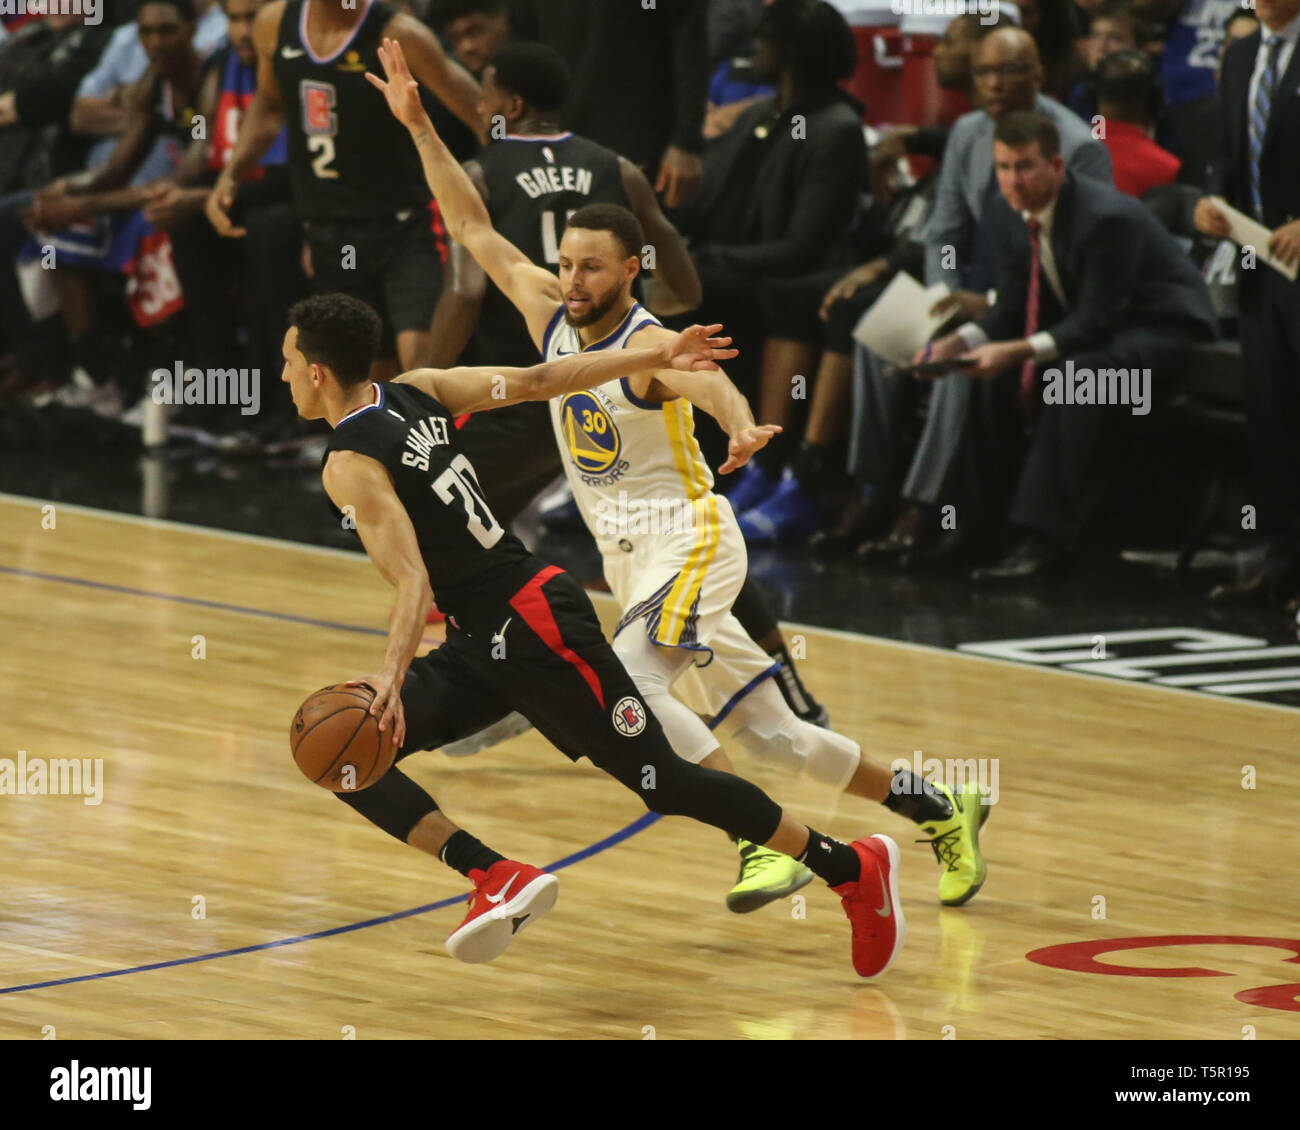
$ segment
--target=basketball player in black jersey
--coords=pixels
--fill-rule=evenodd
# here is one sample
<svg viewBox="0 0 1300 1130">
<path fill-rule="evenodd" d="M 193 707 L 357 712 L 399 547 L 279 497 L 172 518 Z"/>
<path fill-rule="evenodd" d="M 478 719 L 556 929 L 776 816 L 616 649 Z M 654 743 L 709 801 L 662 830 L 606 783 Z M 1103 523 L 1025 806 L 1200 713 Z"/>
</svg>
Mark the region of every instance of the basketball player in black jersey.
<svg viewBox="0 0 1300 1130">
<path fill-rule="evenodd" d="M 296 212 L 303 224 L 317 293 L 339 291 L 355 295 L 381 310 L 387 327 L 383 353 L 407 369 L 428 362 L 432 320 L 441 284 L 441 267 L 430 195 L 401 128 L 388 115 L 382 98 L 365 83 L 365 71 L 376 67 L 378 44 L 385 35 L 399 40 L 411 55 L 413 71 L 437 99 L 424 95 L 432 113 L 444 116 L 443 103 L 466 125 L 460 137 L 468 152 L 478 131 L 478 84 L 461 66 L 447 59 L 435 36 L 423 23 L 376 0 L 275 0 L 260 11 L 253 29 L 259 64 L 257 94 L 248 111 L 234 152 L 208 199 L 207 213 L 220 235 L 239 236 L 228 215 L 244 172 L 255 165 L 285 125 L 288 133 L 290 171 Z M 376 377 L 396 371 L 390 366 L 376 369 Z"/>
<path fill-rule="evenodd" d="M 483 71 L 483 120 L 491 124 L 488 146 L 463 166 L 485 202 L 493 227 L 538 265 L 557 271 L 560 239 L 572 212 L 590 203 L 618 203 L 634 212 L 654 253 L 655 275 L 645 278 L 646 306 L 664 316 L 696 308 L 701 297 L 700 282 L 681 236 L 665 216 L 645 175 L 630 161 L 602 145 L 559 128 L 558 117 L 568 95 L 568 72 L 558 53 L 542 44 L 514 43 L 500 48 Z M 502 522 L 508 525 L 563 469 L 546 405 L 524 404 L 499 412 L 475 414 L 461 429 L 461 446 L 474 462 L 486 494 Z M 434 355 L 443 366 L 456 362 L 478 323 L 470 355 L 475 363 L 526 365 L 536 361 L 538 353 L 521 314 L 458 242 L 451 241 L 449 278 L 434 319 Z M 830 716 L 803 686 L 768 602 L 754 581 L 747 580 L 735 604 L 735 614 L 751 637 L 782 665 L 778 685 L 792 710 L 806 721 L 828 726 Z M 478 740 L 448 752 L 463 754 L 479 747 Z M 510 736 L 518 727 L 507 722 L 501 736 Z"/>
<path fill-rule="evenodd" d="M 598 351 L 524 369 L 416 370 L 385 386 L 366 379 L 380 333 L 374 311 L 345 295 L 310 298 L 292 309 L 284 344 L 284 374 L 300 414 L 331 425 L 321 477 L 336 514 L 346 513 L 378 570 L 398 591 L 382 670 L 358 680 L 376 691 L 370 711 L 392 730 L 400 756 L 442 745 L 517 710 L 572 761 L 584 756 L 636 793 L 652 812 L 689 816 L 800 859 L 839 893 L 853 928 L 853 966 L 862 977 L 881 974 L 904 944 L 905 928 L 898 893 L 898 849 L 888 836 L 871 836 L 846 846 L 795 821 L 753 784 L 680 760 L 605 638 L 585 592 L 567 574 L 534 558 L 494 517 L 479 488 L 473 465 L 458 447 L 453 415 L 593 387 L 628 373 L 703 369 L 734 353 L 699 326 L 650 350 Z M 476 882 L 469 915 L 447 944 L 454 956 L 473 961 L 491 960 L 529 920 L 555 901 L 556 878 L 500 856 L 443 817 L 433 799 L 394 765 L 375 785 L 340 798 L 397 839 L 435 854 Z M 414 658 L 433 593 L 448 616 L 447 643 L 419 659 Z M 753 427 L 734 437 L 733 453 L 742 464 L 768 440 L 770 429 Z M 547 274 L 520 257 L 519 270 Z"/>
</svg>

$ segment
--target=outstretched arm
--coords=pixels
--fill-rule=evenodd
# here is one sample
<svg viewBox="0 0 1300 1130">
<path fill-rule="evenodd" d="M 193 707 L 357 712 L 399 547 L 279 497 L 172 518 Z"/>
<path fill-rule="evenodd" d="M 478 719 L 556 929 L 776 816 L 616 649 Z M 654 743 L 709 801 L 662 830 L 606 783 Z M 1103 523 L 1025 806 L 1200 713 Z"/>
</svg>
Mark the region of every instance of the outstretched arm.
<svg viewBox="0 0 1300 1130">
<path fill-rule="evenodd" d="M 729 348 L 731 338 L 714 336 L 723 328 L 719 323 L 710 327 L 694 326 L 677 335 L 668 334 L 656 346 L 635 350 L 612 350 L 583 353 L 525 368 L 464 367 L 447 370 L 419 369 L 394 378 L 397 382 L 411 384 L 434 397 L 453 414 L 487 410 L 529 400 L 542 401 L 574 391 L 594 387 L 630 374 L 665 370 L 681 374 L 705 374 L 718 368 L 716 362 L 736 356 L 737 350 Z M 683 384 L 703 378 L 683 377 Z"/>
<path fill-rule="evenodd" d="M 723 371 L 716 366 L 711 366 L 712 371 L 685 380 L 680 372 L 662 368 L 635 378 L 632 382 L 634 392 L 642 399 L 661 402 L 681 397 L 712 416 L 729 438 L 728 457 L 718 469 L 719 473 L 726 474 L 741 467 L 776 434 L 783 430 L 779 425 L 756 425 L 748 402 Z M 639 345 L 662 343 L 672 332 L 661 327 L 647 326 L 630 337 Z"/>
<path fill-rule="evenodd" d="M 408 67 L 400 44 L 387 38 L 378 51 L 388 82 L 367 72 L 367 79 L 385 94 L 391 113 L 407 127 L 419 152 L 428 186 L 437 200 L 450 236 L 467 248 L 500 289 L 523 314 L 532 337 L 539 350 L 548 323 L 561 299 L 558 277 L 535 265 L 526 255 L 493 229 L 486 206 L 464 171 L 438 135 L 420 100 L 418 85 Z"/>
</svg>

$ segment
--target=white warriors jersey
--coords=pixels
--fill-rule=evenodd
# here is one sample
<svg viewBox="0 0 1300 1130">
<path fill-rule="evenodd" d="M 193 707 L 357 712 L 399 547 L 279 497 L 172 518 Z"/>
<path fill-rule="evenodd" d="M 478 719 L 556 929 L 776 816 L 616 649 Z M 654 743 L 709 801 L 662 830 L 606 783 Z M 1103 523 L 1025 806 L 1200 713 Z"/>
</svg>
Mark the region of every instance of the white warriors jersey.
<svg viewBox="0 0 1300 1130">
<path fill-rule="evenodd" d="M 695 438 L 691 403 L 680 397 L 660 404 L 635 397 L 628 378 L 619 378 L 594 388 L 551 399 L 550 409 L 568 480 L 577 504 L 602 553 L 625 551 L 628 538 L 678 536 L 692 541 L 703 525 L 717 522 L 717 497 L 712 495 L 713 477 Z M 546 328 L 542 352 L 547 361 L 582 351 L 577 331 L 566 323 L 562 305 Z M 628 339 L 640 329 L 661 324 L 637 302 L 612 334 L 588 347 L 588 351 L 629 348 Z"/>
<path fill-rule="evenodd" d="M 614 634 L 616 651 L 621 632 L 641 627 L 656 646 L 695 652 L 695 663 L 676 680 L 673 689 L 693 711 L 723 719 L 738 699 L 779 668 L 750 638 L 730 611 L 748 572 L 745 544 L 728 500 L 712 493 L 713 477 L 695 439 L 691 404 L 681 397 L 657 404 L 637 398 L 625 378 L 550 400 L 550 409 L 567 476 L 577 504 L 602 553 L 605 577 L 623 613 Z M 581 350 L 576 331 L 564 323 L 562 306 L 549 323 L 543 342 L 543 356 L 549 361 Z M 660 324 L 639 305 L 634 305 L 617 329 L 589 350 L 628 348 L 628 338 L 643 326 Z"/>
</svg>

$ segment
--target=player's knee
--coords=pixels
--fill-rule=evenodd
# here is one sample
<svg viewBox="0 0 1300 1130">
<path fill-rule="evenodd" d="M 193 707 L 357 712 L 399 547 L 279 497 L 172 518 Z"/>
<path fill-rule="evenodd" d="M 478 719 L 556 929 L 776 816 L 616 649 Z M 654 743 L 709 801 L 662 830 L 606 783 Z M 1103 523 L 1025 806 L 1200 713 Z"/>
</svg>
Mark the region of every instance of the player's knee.
<svg viewBox="0 0 1300 1130">
<path fill-rule="evenodd" d="M 752 727 L 744 727 L 736 732 L 735 740 L 755 759 L 796 772 L 806 771 L 817 781 L 842 790 L 851 780 L 861 760 L 860 747 L 849 738 L 794 717 L 789 723 L 779 728 L 765 731 Z"/>
<path fill-rule="evenodd" d="M 690 779 L 691 771 L 698 768 L 672 755 L 671 759 L 657 759 L 641 766 L 635 780 L 624 780 L 640 797 L 648 810 L 664 816 L 685 815 L 689 813 L 691 788 Z"/>
</svg>

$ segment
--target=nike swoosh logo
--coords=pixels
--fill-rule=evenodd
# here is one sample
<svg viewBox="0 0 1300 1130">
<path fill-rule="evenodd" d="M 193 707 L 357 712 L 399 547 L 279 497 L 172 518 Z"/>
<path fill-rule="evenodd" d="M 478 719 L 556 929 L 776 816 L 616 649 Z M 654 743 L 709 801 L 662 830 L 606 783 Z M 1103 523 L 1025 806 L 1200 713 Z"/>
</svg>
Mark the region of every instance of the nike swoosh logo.
<svg viewBox="0 0 1300 1130">
<path fill-rule="evenodd" d="M 514 873 L 498 894 L 485 896 L 490 903 L 497 904 L 501 902 L 505 897 L 508 891 L 518 876 L 518 873 Z"/>
<path fill-rule="evenodd" d="M 503 642 L 506 630 L 513 617 L 509 617 L 496 634 L 492 638 L 494 642 Z"/>
<path fill-rule="evenodd" d="M 286 59 L 293 59 L 303 56 L 305 52 L 301 49 L 292 49 L 288 47 L 283 47 L 281 53 L 282 57 Z"/>
<path fill-rule="evenodd" d="M 891 902 L 884 877 L 882 873 L 880 877 L 882 892 L 884 899 L 882 907 L 874 909 L 877 915 L 883 917 L 891 916 L 892 910 Z"/>
</svg>

